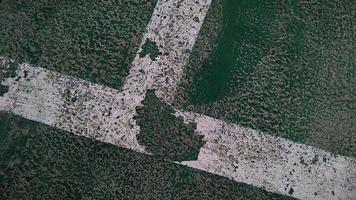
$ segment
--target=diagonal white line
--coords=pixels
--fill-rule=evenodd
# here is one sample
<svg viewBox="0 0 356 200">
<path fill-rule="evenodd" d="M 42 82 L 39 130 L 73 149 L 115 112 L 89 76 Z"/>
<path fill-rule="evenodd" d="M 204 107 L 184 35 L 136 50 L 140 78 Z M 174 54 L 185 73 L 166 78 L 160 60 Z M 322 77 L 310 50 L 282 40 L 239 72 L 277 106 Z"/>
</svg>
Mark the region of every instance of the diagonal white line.
<svg viewBox="0 0 356 200">
<path fill-rule="evenodd" d="M 243 182 L 256 186 L 265 188 L 266 190 L 304 199 L 352 199 L 356 194 L 356 163 L 355 159 L 332 154 L 316 148 L 275 137 L 247 128 L 195 113 L 176 111 L 176 115 L 183 116 L 186 122 L 193 121 L 197 123 L 197 133 L 203 135 L 206 143 L 201 149 L 197 161 L 185 161 L 181 164 L 230 178 L 236 181 Z M 133 121 L 126 121 L 123 117 L 131 115 L 119 91 L 99 85 L 67 76 L 38 67 L 34 68 L 27 64 L 21 64 L 16 77 L 7 79 L 3 84 L 9 86 L 9 91 L 0 99 L 0 103 L 8 106 L 4 109 L 26 118 L 44 123 L 70 132 L 128 148 L 139 152 L 149 154 L 136 142 L 136 129 Z"/>
<path fill-rule="evenodd" d="M 194 121 L 197 123 L 197 133 L 204 136 L 206 143 L 201 149 L 197 161 L 184 161 L 182 164 L 223 176 L 227 177 L 239 182 L 244 182 L 256 186 L 265 188 L 266 190 L 292 196 L 301 199 L 318 199 L 322 200 L 333 199 L 355 199 L 356 195 L 356 160 L 354 159 L 332 154 L 328 152 L 309 146 L 289 141 L 285 139 L 275 137 L 258 131 L 233 124 L 199 114 L 186 112 L 177 112 L 176 115 L 183 116 L 187 122 Z"/>
<path fill-rule="evenodd" d="M 183 69 L 210 4 L 210 0 L 202 1 L 162 1 L 158 2 L 153 15 L 143 39 L 142 46 L 147 38 L 156 42 L 162 55 L 158 56 L 156 61 L 152 61 L 148 56 L 141 58 L 137 54 L 122 91 L 91 83 L 40 68 L 34 68 L 27 64 L 22 64 L 19 69 L 15 78 L 9 78 L 1 84 L 9 86 L 9 92 L 0 98 L 0 109 L 74 133 L 148 154 L 143 147 L 139 145 L 136 139 L 139 129 L 133 117 L 136 108 L 144 98 L 146 90 L 150 88 L 156 89 L 160 98 L 167 102 L 172 100 L 178 82 L 183 73 Z M 181 115 L 188 121 L 197 121 L 197 133 L 204 135 L 207 143 L 201 150 L 197 161 L 188 161 L 180 163 L 186 165 L 230 178 L 234 180 L 244 182 L 276 192 L 304 199 L 352 199 L 355 195 L 355 187 L 356 165 L 354 159 L 335 155 L 315 148 L 274 137 L 246 128 L 231 124 L 199 114 L 183 112 L 177 112 L 176 115 Z"/>
<path fill-rule="evenodd" d="M 178 83 L 183 74 L 184 67 L 186 63 L 208 10 L 212 0 L 160 0 L 157 4 L 142 40 L 141 47 L 148 38 L 156 43 L 161 54 L 156 59 L 156 61 L 152 61 L 148 56 L 141 59 L 137 56 L 133 63 L 129 74 L 123 87 L 124 92 L 128 93 L 134 96 L 140 96 L 139 103 L 142 100 L 147 88 L 156 89 L 156 94 L 164 101 L 169 102 L 173 99 L 176 89 Z"/>
</svg>

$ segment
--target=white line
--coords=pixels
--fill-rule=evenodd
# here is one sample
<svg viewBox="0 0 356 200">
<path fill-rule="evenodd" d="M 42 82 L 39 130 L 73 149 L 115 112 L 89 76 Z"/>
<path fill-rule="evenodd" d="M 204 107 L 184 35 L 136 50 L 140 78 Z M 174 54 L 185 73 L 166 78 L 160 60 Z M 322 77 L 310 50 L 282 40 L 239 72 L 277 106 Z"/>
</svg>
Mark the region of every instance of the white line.
<svg viewBox="0 0 356 200">
<path fill-rule="evenodd" d="M 179 81 L 183 74 L 184 67 L 187 61 L 205 17 L 210 6 L 212 0 L 160 0 L 157 5 L 147 28 L 147 32 L 144 34 L 141 47 L 147 39 L 156 42 L 161 54 L 153 61 L 147 56 L 141 59 L 137 56 L 133 63 L 132 67 L 123 87 L 124 92 L 141 97 L 139 100 L 140 103 L 147 89 L 156 89 L 156 94 L 163 100 L 167 102 L 172 101 Z"/>
<path fill-rule="evenodd" d="M 263 187 L 267 190 L 303 199 L 351 199 L 356 196 L 356 185 L 355 181 L 356 175 L 356 163 L 354 159 L 336 155 L 308 146 L 292 142 L 253 130 L 195 113 L 177 111 L 176 115 L 183 116 L 186 122 L 193 121 L 197 123 L 197 133 L 203 135 L 206 143 L 201 149 L 197 161 L 186 161 L 181 164 L 230 178 L 236 181 L 243 182 L 259 187 Z M 42 68 L 35 68 L 23 63 L 19 69 L 16 77 L 7 79 L 3 84 L 9 86 L 9 90 L 1 100 L 11 102 L 9 108 L 15 114 L 59 128 L 70 132 L 128 148 L 139 152 L 148 154 L 136 140 L 136 130 L 133 121 L 122 119 L 123 113 L 127 111 L 121 95 L 117 90 L 59 74 Z M 130 112 L 127 116 L 131 116 Z"/>
<path fill-rule="evenodd" d="M 7 102 L 6 110 L 10 109 L 14 114 L 55 127 L 80 135 L 132 149 L 141 152 L 145 151 L 137 142 L 134 134 L 137 130 L 133 128 L 130 112 L 121 93 L 116 90 L 82 80 L 67 76 L 38 67 L 34 68 L 27 64 L 20 64 L 16 77 L 6 79 L 3 84 L 9 86 L 9 90 L 2 99 Z"/>
</svg>

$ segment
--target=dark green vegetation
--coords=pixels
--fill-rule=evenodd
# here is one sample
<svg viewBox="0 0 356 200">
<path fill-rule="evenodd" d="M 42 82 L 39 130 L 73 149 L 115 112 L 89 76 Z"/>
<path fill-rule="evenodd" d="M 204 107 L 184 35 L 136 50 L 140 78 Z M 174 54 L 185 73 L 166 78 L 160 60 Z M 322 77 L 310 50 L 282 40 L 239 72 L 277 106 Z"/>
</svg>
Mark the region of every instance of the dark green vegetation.
<svg viewBox="0 0 356 200">
<path fill-rule="evenodd" d="M 182 88 L 174 104 L 199 112 L 246 126 L 261 130 L 268 133 L 315 146 L 333 152 L 349 156 L 356 156 L 356 64 L 354 36 L 355 12 L 355 4 L 350 0 L 311 1 L 263 0 L 216 0 L 204 24 L 186 71 L 186 76 L 180 88 Z"/>
<path fill-rule="evenodd" d="M 184 124 L 182 117 L 174 117 L 175 110 L 166 104 L 161 102 L 155 94 L 154 90 L 148 90 L 144 101 L 142 102 L 143 106 L 136 108 L 137 114 L 136 118 L 137 122 L 140 127 L 140 133 L 137 137 L 139 144 L 145 146 L 147 150 L 156 156 L 175 161 L 197 160 L 200 148 L 206 143 L 202 140 L 203 136 L 197 135 L 194 131 L 196 128 L 196 123 Z"/>
<path fill-rule="evenodd" d="M 233 199 L 259 200 L 272 199 L 291 199 L 282 196 L 264 191 L 244 184 L 236 183 L 228 179 L 188 168 L 152 157 L 143 155 L 86 138 L 80 137 L 37 123 L 8 114 L 0 113 L 0 199 L 8 200 L 25 199 L 135 199 L 190 199 L 194 200 L 205 199 L 222 199 L 226 200 Z"/>
<path fill-rule="evenodd" d="M 6 93 L 8 92 L 9 87 L 7 86 L 1 85 L 0 83 L 0 96 L 2 96 Z"/>
<path fill-rule="evenodd" d="M 160 53 L 156 43 L 155 42 L 148 39 L 147 38 L 143 46 L 142 47 L 142 51 L 140 52 L 140 56 L 141 58 L 147 55 L 148 53 L 150 58 L 150 59 L 154 61 L 155 61 L 157 56 L 162 54 L 161 53 L 161 51 Z"/>
<path fill-rule="evenodd" d="M 141 41 L 141 38 L 150 18 L 157 0 L 97 0 L 93 1 L 81 0 L 2 0 L 0 4 L 0 55 L 21 62 L 25 62 L 98 83 L 117 88 L 121 86 Z"/>
</svg>

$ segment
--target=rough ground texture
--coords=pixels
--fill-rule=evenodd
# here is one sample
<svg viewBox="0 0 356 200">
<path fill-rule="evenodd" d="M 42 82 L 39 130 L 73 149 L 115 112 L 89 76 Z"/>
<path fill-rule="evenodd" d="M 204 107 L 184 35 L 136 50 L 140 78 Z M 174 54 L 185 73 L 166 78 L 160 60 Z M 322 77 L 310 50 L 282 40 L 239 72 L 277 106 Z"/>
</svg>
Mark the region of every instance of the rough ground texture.
<svg viewBox="0 0 356 200">
<path fill-rule="evenodd" d="M 336 0 L 328 1 L 263 1 L 255 0 L 251 1 L 215 0 L 213 4 L 192 54 L 186 70 L 186 76 L 182 82 L 179 93 L 174 104 L 191 110 L 263 131 L 271 134 L 318 147 L 336 153 L 348 156 L 356 156 L 356 114 L 355 109 L 356 91 L 354 86 L 356 82 L 356 59 L 353 54 L 355 47 L 353 40 L 355 36 L 355 4 L 348 0 L 340 1 Z"/>
<path fill-rule="evenodd" d="M 2 139 L 0 143 L 0 199 L 13 200 L 22 199 L 135 199 L 209 199 L 213 200 L 218 199 L 234 200 L 239 199 L 254 199 L 258 200 L 273 199 L 291 199 L 243 184 L 237 183 L 228 179 L 191 169 L 148 156 L 89 139 L 73 135 L 69 133 L 54 129 L 45 125 L 27 120 L 8 114 L 0 113 L 0 135 Z"/>
<path fill-rule="evenodd" d="M 11 58 L 20 62 L 26 62 L 77 77 L 116 88 L 121 86 L 138 49 L 144 31 L 156 4 L 157 0 L 121 0 L 117 1 L 107 0 L 88 1 L 84 0 L 41 0 L 37 1 L 31 0 L 3 0 L 0 4 L 0 51 L 0 55 Z"/>
<path fill-rule="evenodd" d="M 140 134 L 136 136 L 139 144 L 145 146 L 147 151 L 154 155 L 174 161 L 197 160 L 200 148 L 204 145 L 203 136 L 193 133 L 196 128 L 196 123 L 184 124 L 183 118 L 174 116 L 175 110 L 168 105 L 160 101 L 155 94 L 154 90 L 148 90 L 144 101 L 142 102 L 143 106 L 136 108 L 137 115 L 135 118 L 137 123 L 140 127 Z"/>
</svg>

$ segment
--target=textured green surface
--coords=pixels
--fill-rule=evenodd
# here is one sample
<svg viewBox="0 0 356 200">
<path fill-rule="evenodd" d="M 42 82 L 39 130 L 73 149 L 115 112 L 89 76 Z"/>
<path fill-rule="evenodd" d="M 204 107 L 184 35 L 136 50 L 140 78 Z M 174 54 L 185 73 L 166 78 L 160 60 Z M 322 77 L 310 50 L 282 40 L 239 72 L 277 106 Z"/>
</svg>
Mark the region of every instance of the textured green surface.
<svg viewBox="0 0 356 200">
<path fill-rule="evenodd" d="M 174 117 L 175 110 L 166 104 L 161 102 L 155 94 L 154 90 L 148 90 L 144 101 L 142 102 L 143 106 L 136 108 L 137 116 L 135 116 L 136 121 L 140 128 L 140 133 L 137 137 L 139 144 L 145 146 L 148 151 L 154 155 L 163 158 L 175 161 L 197 160 L 200 149 L 205 143 L 202 139 L 204 137 L 195 133 L 196 124 L 194 123 L 185 124 L 182 117 Z"/>
<path fill-rule="evenodd" d="M 350 156 L 356 156 L 356 78 L 356 61 L 354 40 L 355 4 L 347 0 L 341 1 L 337 0 L 304 2 L 299 1 L 251 0 L 216 0 L 206 20 L 186 70 L 186 75 L 175 103 L 179 107 L 183 106 L 189 109 L 222 119 L 264 131 L 265 132 L 315 146 L 330 151 Z"/>
<path fill-rule="evenodd" d="M 1 85 L 0 83 L 0 96 L 1 96 L 8 92 L 9 87 L 7 86 Z"/>
<path fill-rule="evenodd" d="M 121 86 L 140 43 L 141 38 L 150 18 L 157 0 L 97 0 L 93 1 L 81 0 L 3 0 L 0 4 L 0 55 L 21 62 L 25 62 L 98 83 L 117 88 Z"/>
<path fill-rule="evenodd" d="M 262 190 L 247 185 L 234 182 L 228 179 L 188 168 L 148 156 L 143 155 L 111 145 L 92 140 L 54 129 L 50 127 L 14 116 L 0 112 L 0 199 L 8 200 L 23 199 L 137 199 L 189 199 L 193 200 L 206 199 L 214 200 L 219 199 L 229 200 L 244 199 L 248 200 L 253 199 L 259 200 L 274 199 L 291 199 L 277 194 L 268 193 Z"/>
<path fill-rule="evenodd" d="M 141 58 L 147 55 L 148 53 L 150 58 L 150 59 L 154 61 L 156 61 L 156 57 L 160 55 L 161 55 L 161 51 L 160 53 L 156 43 L 148 39 L 147 38 L 143 46 L 142 47 L 142 51 L 140 52 L 140 56 Z"/>
</svg>

